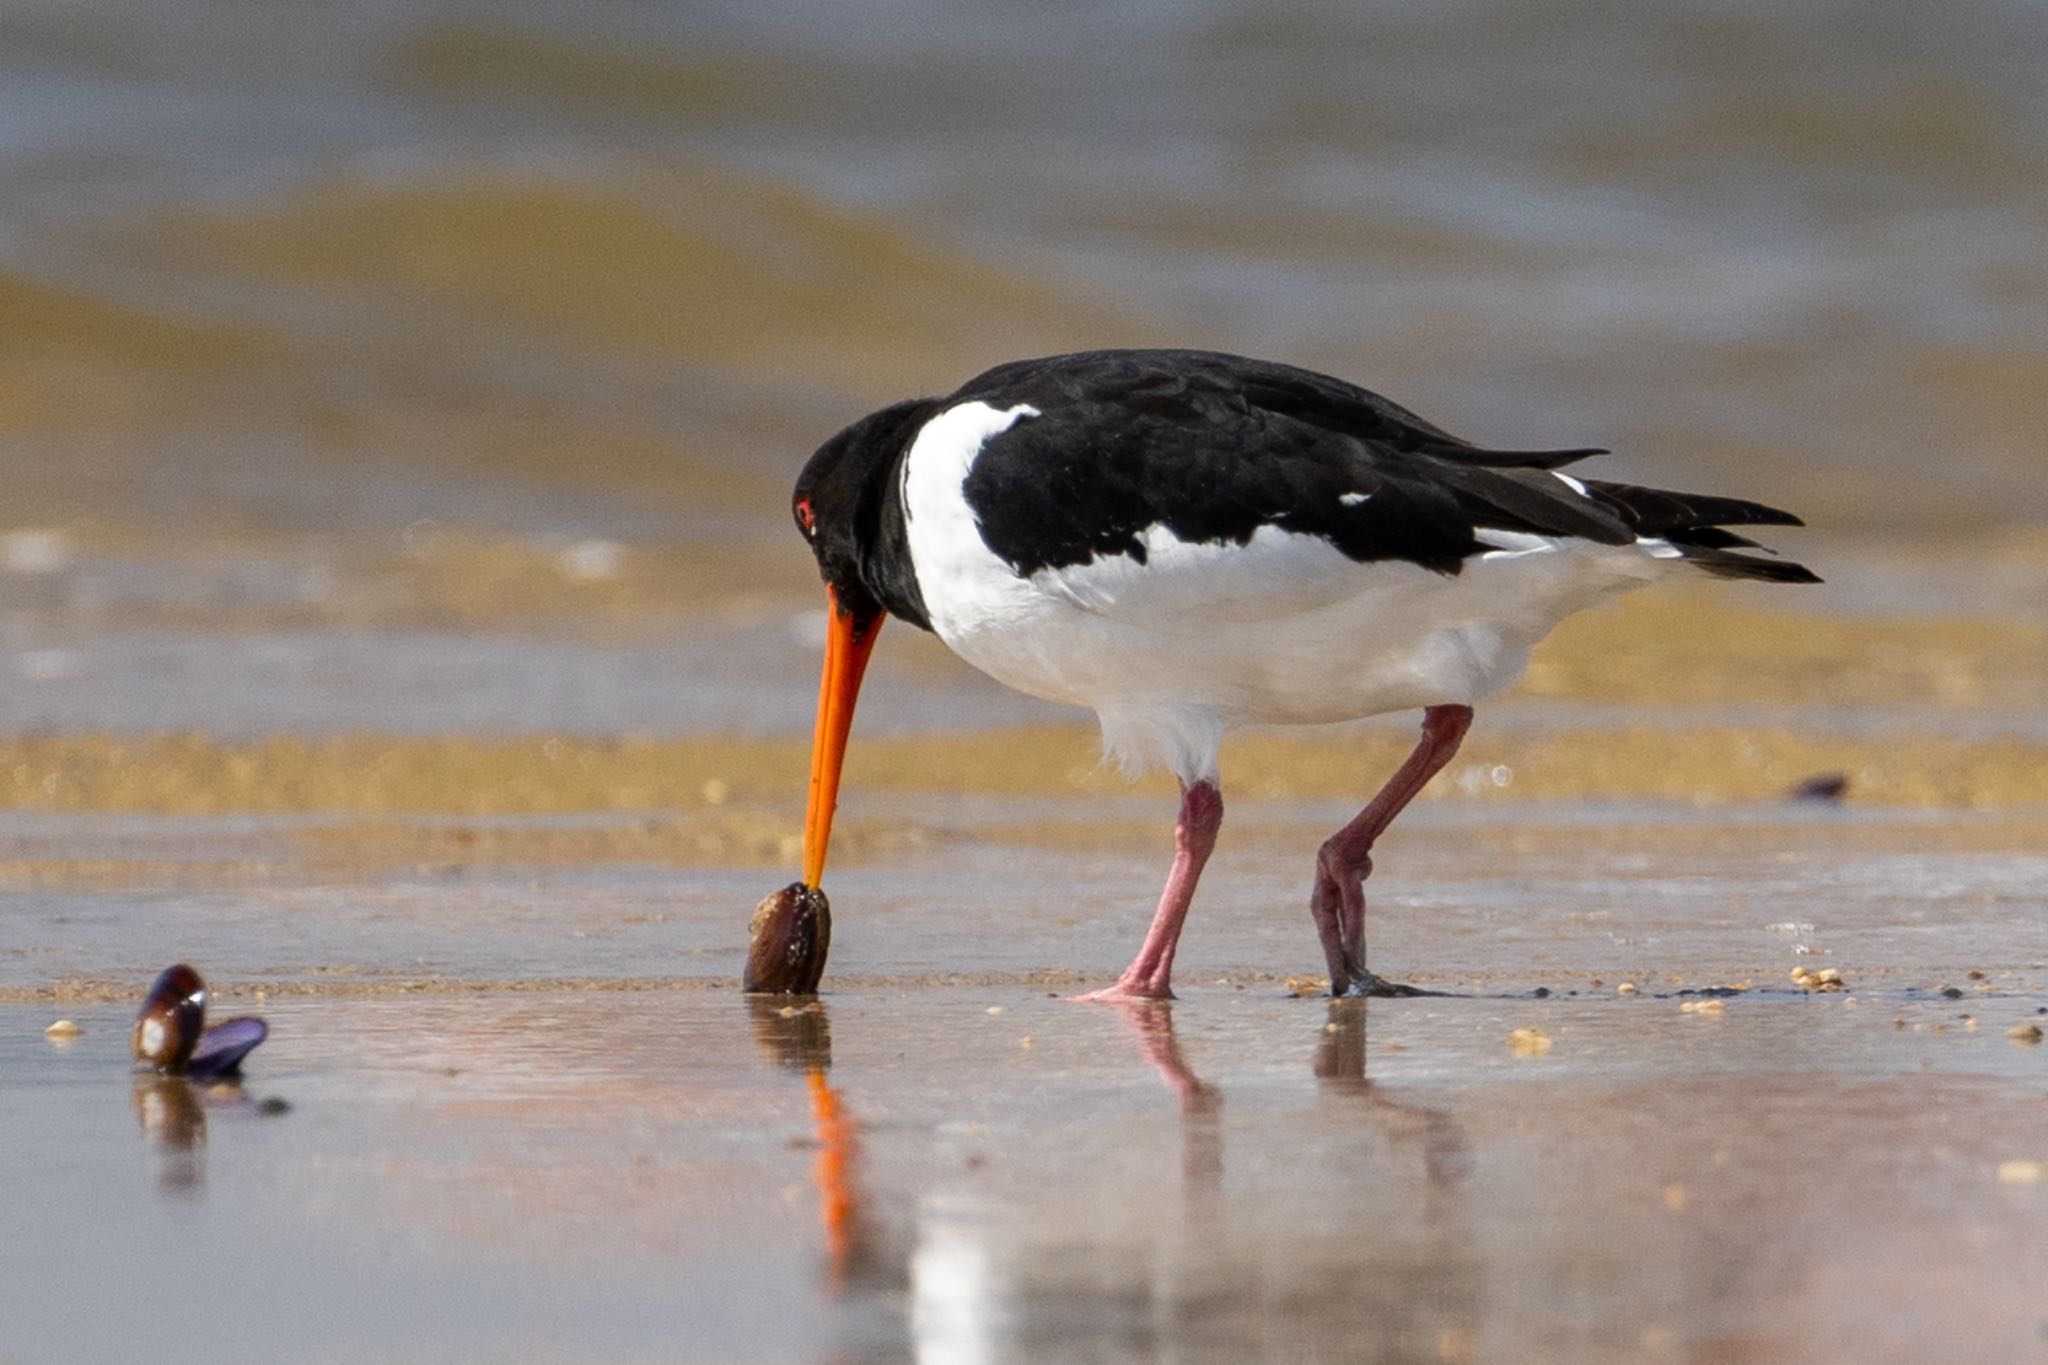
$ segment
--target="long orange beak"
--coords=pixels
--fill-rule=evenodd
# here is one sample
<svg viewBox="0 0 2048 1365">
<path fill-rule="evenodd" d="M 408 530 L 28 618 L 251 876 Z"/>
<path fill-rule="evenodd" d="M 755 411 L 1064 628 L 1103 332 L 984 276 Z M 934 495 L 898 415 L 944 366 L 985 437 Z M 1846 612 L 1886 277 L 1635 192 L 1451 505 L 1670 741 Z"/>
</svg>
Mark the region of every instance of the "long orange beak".
<svg viewBox="0 0 2048 1365">
<path fill-rule="evenodd" d="M 822 672 L 812 755 L 804 839 L 804 883 L 814 890 L 820 886 L 836 804 L 844 755 L 860 684 L 884 617 L 879 614 L 863 623 L 841 605 L 828 585 L 828 637 Z"/>
</svg>

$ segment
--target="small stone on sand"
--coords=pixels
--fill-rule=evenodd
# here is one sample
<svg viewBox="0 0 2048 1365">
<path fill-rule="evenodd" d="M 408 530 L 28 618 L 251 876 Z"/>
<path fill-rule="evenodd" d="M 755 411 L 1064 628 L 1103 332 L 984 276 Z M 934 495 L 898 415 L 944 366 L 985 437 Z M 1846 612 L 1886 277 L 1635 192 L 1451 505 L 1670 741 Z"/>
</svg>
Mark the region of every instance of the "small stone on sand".
<svg viewBox="0 0 2048 1365">
<path fill-rule="evenodd" d="M 1625 980 L 1616 987 L 1617 994 L 1623 996 L 1632 996 L 1638 993 L 1638 988 L 1636 984 Z"/>
<path fill-rule="evenodd" d="M 58 1019 L 45 1029 L 45 1035 L 54 1041 L 67 1042 L 79 1036 L 82 1031 L 79 1025 L 69 1019 Z"/>
<path fill-rule="evenodd" d="M 1688 1001 L 1681 1005 L 1681 1012 L 1712 1015 L 1720 1015 L 1725 1013 L 1725 1002 L 1717 997 L 1704 1000 Z"/>
<path fill-rule="evenodd" d="M 1815 972 L 1801 966 L 1791 969 L 1790 977 L 1793 982 L 1808 992 L 1823 993 L 1841 992 L 1846 989 L 1840 970 L 1826 967 Z"/>
<path fill-rule="evenodd" d="M 1519 1057 L 1540 1057 L 1550 1051 L 1553 1045 L 1552 1039 L 1539 1028 L 1529 1027 L 1513 1030 L 1507 1040 L 1512 1051 Z"/>
<path fill-rule="evenodd" d="M 2042 1042 L 2044 1035 L 2043 1029 L 2038 1025 L 2031 1023 L 2022 1023 L 2009 1028 L 2006 1036 L 2014 1041 L 2026 1045 L 2037 1045 Z"/>
</svg>

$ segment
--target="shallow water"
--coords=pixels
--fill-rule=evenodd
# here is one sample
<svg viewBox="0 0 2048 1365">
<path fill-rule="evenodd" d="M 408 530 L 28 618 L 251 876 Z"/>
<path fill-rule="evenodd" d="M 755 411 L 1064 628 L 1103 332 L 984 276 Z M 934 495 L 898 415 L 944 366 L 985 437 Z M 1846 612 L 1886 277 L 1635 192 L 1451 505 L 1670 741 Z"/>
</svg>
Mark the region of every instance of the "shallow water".
<svg viewBox="0 0 2048 1365">
<path fill-rule="evenodd" d="M 835 875 L 834 961 L 819 1008 L 741 998 L 742 903 L 772 875 L 759 869 L 637 866 L 295 869 L 286 821 L 17 816 L 2 836 L 28 862 L 155 866 L 164 848 L 242 864 L 241 882 L 9 891 L 0 979 L 0 1086 L 15 1163 L 0 1350 L 20 1359 L 127 1360 L 140 1339 L 202 1339 L 214 1359 L 468 1359 L 509 1352 L 565 1359 L 1238 1359 L 1264 1352 L 1311 1359 L 1834 1359 L 1846 1331 L 1868 1358 L 2030 1358 L 2048 1335 L 2037 1292 L 2048 1230 L 2046 1049 L 2006 1037 L 2048 1008 L 2039 819 L 1791 808 L 1422 807 L 1386 845 L 1372 888 L 1374 965 L 1457 996 L 1363 1003 L 1314 996 L 1315 942 L 1297 891 L 1332 807 L 1247 802 L 1189 928 L 1170 1010 L 1077 1005 L 1058 997 L 1113 973 L 1139 934 L 1160 851 L 1135 838 L 1082 852 L 1010 842 L 1003 831 L 1045 817 L 1028 802 L 923 808 L 939 844 Z M 237 1091 L 130 1075 L 125 1027 L 148 976 L 173 955 L 203 963 L 219 1015 L 260 1010 L 274 1030 Z M 1795 965 L 1840 970 L 1848 992 L 1807 995 L 1788 975 Z M 1075 831 L 1135 814 L 1129 801 L 1065 809 Z M 59 1014 L 85 1030 L 67 1046 L 37 1036 Z M 1515 1029 L 1541 1029 L 1549 1048 L 1530 1055 L 1509 1045 Z"/>
<path fill-rule="evenodd" d="M 1856 989 L 1846 997 L 1767 988 L 1727 998 L 1721 1015 L 1685 1014 L 1660 979 L 1635 998 L 1516 962 L 1510 977 L 1556 980 L 1561 993 L 1361 1003 L 1286 997 L 1270 979 L 1209 979 L 1213 959 L 1259 936 L 1227 896 L 1195 925 L 1179 1005 L 1128 1010 L 1070 1004 L 977 950 L 978 985 L 864 979 L 863 925 L 872 913 L 914 963 L 920 939 L 857 878 L 841 891 L 848 982 L 805 1011 L 676 978 L 635 991 L 474 989 L 505 965 L 482 955 L 468 977 L 384 998 L 339 991 L 257 1002 L 231 985 L 218 1009 L 261 1008 L 274 1028 L 239 1091 L 129 1075 L 125 1000 L 0 1006 L 0 1072 L 17 1178 L 0 1265 L 10 1304 L 0 1348 L 21 1359 L 124 1360 L 142 1339 L 203 1340 L 212 1359 L 467 1359 L 507 1353 L 566 1359 L 1240 1359 L 1262 1353 L 1309 1359 L 1834 1359 L 1848 1333 L 1866 1358 L 2032 1358 L 2048 1332 L 2039 1297 L 2048 1191 L 2040 1179 L 2044 1052 L 2003 1036 L 2040 1007 L 2039 944 L 1979 958 L 1994 989 L 1951 1002 L 1923 988 L 1961 974 L 1884 962 L 1883 947 L 1913 942 L 1866 924 L 1860 885 L 1799 903 L 1824 928 L 1790 933 L 1740 915 L 1718 935 L 1678 936 L 1664 926 L 1683 898 L 1633 896 L 1648 916 L 1544 912 L 1550 894 L 1580 894 L 1537 873 L 1496 963 L 1549 956 L 1533 945 L 1707 981 L 1729 966 L 1780 968 L 1797 937 L 1830 943 Z M 322 918 L 387 957 L 395 939 L 429 947 L 437 970 L 460 970 L 459 933 L 476 891 L 412 894 L 401 921 Z M 1028 957 L 1110 967 L 1108 950 L 1005 914 Z M 1415 939 L 1398 925 L 1438 910 L 1412 880 L 1380 903 L 1382 966 Z M 696 927 L 685 910 L 636 959 L 677 964 Z M 1938 864 L 1961 902 L 1999 893 L 1965 860 Z M 57 1007 L 86 1030 L 63 1049 L 34 1035 Z M 603 972 L 610 952 L 580 940 L 551 954 Z M 1550 1036 L 1548 1052 L 1520 1055 L 1507 1035 L 1531 1027 Z M 518 936 L 518 897 L 488 896 Z M 923 936 L 941 944 L 962 930 L 950 915 Z M 986 909 L 964 926 L 985 946 Z"/>
</svg>

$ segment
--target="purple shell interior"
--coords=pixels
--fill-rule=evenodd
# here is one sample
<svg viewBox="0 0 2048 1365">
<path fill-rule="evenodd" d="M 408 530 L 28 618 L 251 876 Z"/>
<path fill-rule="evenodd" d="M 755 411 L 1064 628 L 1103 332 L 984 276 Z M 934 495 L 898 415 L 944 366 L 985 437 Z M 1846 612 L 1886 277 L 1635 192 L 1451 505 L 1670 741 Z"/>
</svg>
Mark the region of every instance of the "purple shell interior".
<svg viewBox="0 0 2048 1365">
<path fill-rule="evenodd" d="M 234 1074 L 242 1060 L 267 1037 L 267 1026 L 262 1019 L 237 1016 L 205 1030 L 185 1068 L 186 1074 L 194 1078 Z"/>
</svg>

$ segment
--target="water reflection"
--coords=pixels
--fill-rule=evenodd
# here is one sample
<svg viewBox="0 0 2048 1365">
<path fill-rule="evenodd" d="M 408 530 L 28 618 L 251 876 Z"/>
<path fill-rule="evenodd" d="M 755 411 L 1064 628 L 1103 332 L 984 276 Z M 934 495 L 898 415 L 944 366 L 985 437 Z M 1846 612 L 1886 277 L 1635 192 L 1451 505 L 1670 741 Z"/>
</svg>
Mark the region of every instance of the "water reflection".
<svg viewBox="0 0 2048 1365">
<path fill-rule="evenodd" d="M 1307 1077 L 1278 1080 L 1254 1064 L 1226 1087 L 1199 1076 L 1177 1033 L 1171 1005 L 1120 1006 L 1119 1022 L 1142 1066 L 1165 1083 L 1179 1102 L 1172 1135 L 1162 1142 L 1149 1087 L 1127 1087 L 1099 1106 L 1079 1094 L 1046 1098 L 1075 1110 L 1058 1149 L 1037 1161 L 1012 1155 L 1021 1170 L 993 1187 L 940 1186 L 919 1200 L 910 1325 L 920 1360 L 1136 1359 L 1241 1360 L 1280 1352 L 1299 1361 L 1380 1358 L 1464 1359 L 1476 1349 L 1483 1286 L 1468 1187 L 1473 1165 L 1467 1136 L 1450 1113 L 1398 1097 L 1368 1076 L 1368 1001 L 1339 1000 L 1318 1016 Z M 1226 1088 L 1237 1129 L 1235 1150 L 1226 1150 Z M 1180 1163 L 1162 1160 L 1177 1139 Z"/>
<path fill-rule="evenodd" d="M 859 1184 L 861 1146 L 859 1126 L 838 1090 L 826 1079 L 833 1060 L 830 1020 L 826 1005 L 815 1000 L 801 1006 L 782 1003 L 778 997 L 749 997 L 755 1042 L 766 1060 L 782 1069 L 802 1074 L 809 1099 L 817 1152 L 812 1171 L 827 1254 L 826 1285 L 832 1293 L 882 1280 L 901 1279 L 887 1272 Z"/>
<path fill-rule="evenodd" d="M 1174 1028 L 1173 1006 L 1167 1002 L 1123 1002 L 1116 1006 L 1139 1043 L 1143 1057 L 1179 1097 L 1182 1145 L 1181 1166 L 1183 1179 L 1187 1193 L 1220 1188 L 1223 1172 L 1222 1092 L 1198 1078 L 1185 1062 Z"/>
<path fill-rule="evenodd" d="M 1371 1109 L 1374 1123 L 1395 1143 L 1420 1142 L 1428 1188 L 1438 1191 L 1467 1177 L 1471 1171 L 1470 1149 L 1463 1130 L 1446 1111 L 1397 1099 L 1371 1081 L 1367 1074 L 1369 1001 L 1365 999 L 1336 999 L 1328 1002 L 1328 1017 L 1314 1053 L 1312 1069 L 1324 1094 L 1360 1101 Z"/>
<path fill-rule="evenodd" d="M 207 1121 L 205 1107 L 189 1079 L 151 1074 L 136 1077 L 131 1094 L 134 1113 L 143 1134 L 157 1154 L 157 1181 L 160 1189 L 172 1194 L 191 1194 L 203 1189 L 205 1185 Z"/>
<path fill-rule="evenodd" d="M 290 1104 L 274 1096 L 258 1100 L 250 1097 L 239 1080 L 218 1079 L 195 1081 L 188 1077 L 145 1072 L 135 1075 L 130 1098 L 140 1130 L 158 1155 L 158 1187 L 171 1194 L 195 1193 L 205 1188 L 209 1111 L 274 1116 L 289 1112 Z"/>
</svg>

